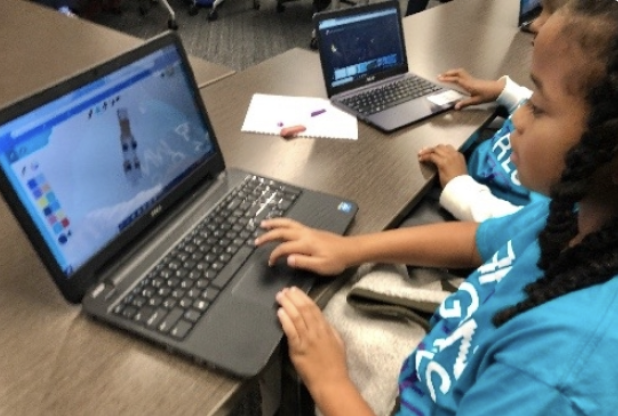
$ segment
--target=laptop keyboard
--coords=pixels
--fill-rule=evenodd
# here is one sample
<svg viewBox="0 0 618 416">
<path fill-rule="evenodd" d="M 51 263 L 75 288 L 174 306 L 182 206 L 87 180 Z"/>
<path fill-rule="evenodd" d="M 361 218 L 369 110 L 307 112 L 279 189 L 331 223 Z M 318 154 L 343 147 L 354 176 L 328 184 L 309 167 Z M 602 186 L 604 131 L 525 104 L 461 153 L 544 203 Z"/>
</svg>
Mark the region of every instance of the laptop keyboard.
<svg viewBox="0 0 618 416">
<path fill-rule="evenodd" d="M 177 339 L 184 339 L 240 267 L 254 250 L 253 240 L 261 232 L 259 227 L 260 221 L 266 218 L 283 216 L 300 194 L 302 190 L 275 181 L 254 176 L 249 176 L 232 192 L 145 276 L 135 287 L 114 309 L 115 314 L 139 323 L 146 327 Z"/>
<path fill-rule="evenodd" d="M 354 96 L 343 99 L 342 103 L 360 113 L 366 115 L 370 115 L 422 96 L 427 95 L 442 89 L 441 87 L 437 85 L 419 77 L 411 76 L 374 89 L 366 91 Z"/>
</svg>

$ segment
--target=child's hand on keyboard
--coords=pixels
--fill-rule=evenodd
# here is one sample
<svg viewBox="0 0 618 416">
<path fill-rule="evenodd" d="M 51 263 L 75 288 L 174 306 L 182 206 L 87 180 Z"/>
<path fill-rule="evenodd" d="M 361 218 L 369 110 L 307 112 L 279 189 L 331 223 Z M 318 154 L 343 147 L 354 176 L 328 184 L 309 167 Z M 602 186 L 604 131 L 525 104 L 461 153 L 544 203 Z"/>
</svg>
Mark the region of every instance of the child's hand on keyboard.
<svg viewBox="0 0 618 416">
<path fill-rule="evenodd" d="M 282 241 L 272 252 L 269 259 L 269 265 L 274 265 L 280 257 L 287 257 L 287 263 L 290 267 L 308 270 L 324 275 L 336 275 L 342 273 L 348 265 L 343 259 L 347 258 L 345 238 L 336 234 L 310 228 L 290 219 L 282 218 L 263 220 L 260 227 L 269 230 L 255 240 L 256 247 L 272 241 Z"/>
</svg>

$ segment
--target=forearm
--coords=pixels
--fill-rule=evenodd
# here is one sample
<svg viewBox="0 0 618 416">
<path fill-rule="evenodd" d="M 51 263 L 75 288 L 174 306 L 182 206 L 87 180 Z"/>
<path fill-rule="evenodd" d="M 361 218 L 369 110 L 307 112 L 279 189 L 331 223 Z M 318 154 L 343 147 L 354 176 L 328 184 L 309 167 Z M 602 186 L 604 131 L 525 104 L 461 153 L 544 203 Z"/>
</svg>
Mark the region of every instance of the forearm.
<svg viewBox="0 0 618 416">
<path fill-rule="evenodd" d="M 531 96 L 532 92 L 525 87 L 521 86 L 513 81 L 508 76 L 504 76 L 499 79 L 503 84 L 503 88 L 497 98 L 498 104 L 506 107 L 509 113 L 513 113 L 521 101 L 527 99 Z"/>
<path fill-rule="evenodd" d="M 346 239 L 348 255 L 348 266 L 353 266 L 365 263 L 403 263 L 411 265 L 433 267 L 464 268 L 475 267 L 481 264 L 481 259 L 476 248 L 475 235 L 478 223 L 452 221 L 443 223 L 395 229 L 379 233 L 350 237 Z"/>
<path fill-rule="evenodd" d="M 338 384 L 337 387 L 310 390 L 313 400 L 324 416 L 347 416 L 351 415 L 360 416 L 376 416 L 350 380 L 347 382 Z"/>
<path fill-rule="evenodd" d="M 460 220 L 467 221 L 481 222 L 487 219 L 511 214 L 519 210 L 521 207 L 499 198 L 492 194 L 488 187 L 477 182 L 470 175 L 461 175 L 448 182 L 444 188 L 440 196 L 440 205 L 448 211 L 455 217 Z"/>
</svg>

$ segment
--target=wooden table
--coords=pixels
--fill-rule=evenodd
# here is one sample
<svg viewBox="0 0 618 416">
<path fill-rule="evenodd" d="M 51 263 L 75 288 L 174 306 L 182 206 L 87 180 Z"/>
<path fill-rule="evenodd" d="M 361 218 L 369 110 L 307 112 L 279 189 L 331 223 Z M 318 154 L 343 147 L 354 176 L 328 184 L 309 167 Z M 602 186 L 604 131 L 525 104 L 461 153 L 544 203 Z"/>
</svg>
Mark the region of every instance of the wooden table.
<svg viewBox="0 0 618 416">
<path fill-rule="evenodd" d="M 229 400 L 244 386 L 236 380 L 218 375 L 148 344 L 93 323 L 81 315 L 79 307 L 67 304 L 58 291 L 4 202 L 0 197 L 0 356 L 0 414 L 9 416 L 34 415 L 104 415 L 118 414 L 137 415 L 145 414 L 160 415 L 224 414 L 234 400 Z M 69 18 L 55 11 L 24 0 L 8 0 L 0 2 L 0 107 L 40 89 L 74 73 L 139 45 L 141 40 L 80 19 Z M 233 70 L 193 57 L 189 57 L 199 85 L 204 86 L 233 74 Z"/>
<path fill-rule="evenodd" d="M 3 55 L 0 61 L 0 106 L 52 84 L 58 80 L 110 58 L 140 44 L 142 40 L 78 18 L 70 18 L 49 8 L 24 0 L 5 0 L 0 2 L 0 47 Z M 199 85 L 204 86 L 235 73 L 232 69 L 194 57 L 189 57 Z"/>
<path fill-rule="evenodd" d="M 301 139 L 285 140 L 277 136 L 244 133 L 240 131 L 252 94 L 257 93 L 318 97 L 326 97 L 317 53 L 297 48 L 236 74 L 233 78 L 223 80 L 204 89 L 202 95 L 214 125 L 227 164 L 298 185 L 338 195 L 357 201 L 360 209 L 349 233 L 356 234 L 379 231 L 395 226 L 416 204 L 432 184 L 435 174 L 434 167 L 419 163 L 416 156 L 421 148 L 439 143 L 449 144 L 462 149 L 493 116 L 493 107 L 473 108 L 446 113 L 390 134 L 386 134 L 359 122 L 359 141 L 324 139 Z M 403 19 L 410 70 L 431 79 L 448 68 L 464 67 L 476 76 L 493 80 L 506 73 L 516 81 L 529 84 L 527 76 L 531 51 L 531 35 L 520 32 L 516 26 L 518 1 L 512 0 L 496 0 L 488 3 L 482 0 L 458 0 Z M 318 285 L 312 294 L 323 306 L 342 284 L 340 280 Z"/>
</svg>

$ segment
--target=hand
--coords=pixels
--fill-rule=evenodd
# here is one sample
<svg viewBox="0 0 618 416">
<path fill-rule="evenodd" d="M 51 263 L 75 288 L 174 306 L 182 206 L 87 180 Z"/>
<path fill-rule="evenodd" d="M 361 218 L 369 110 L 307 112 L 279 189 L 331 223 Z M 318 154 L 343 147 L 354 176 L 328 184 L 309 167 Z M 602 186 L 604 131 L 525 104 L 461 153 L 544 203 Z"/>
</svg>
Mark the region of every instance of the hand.
<svg viewBox="0 0 618 416">
<path fill-rule="evenodd" d="M 505 80 L 484 80 L 478 79 L 470 75 L 466 70 L 460 68 L 449 70 L 438 76 L 438 80 L 442 82 L 452 83 L 462 88 L 470 94 L 470 97 L 462 99 L 456 103 L 455 108 L 458 110 L 470 105 L 480 104 L 495 101 L 498 97 L 504 88 L 505 84 Z"/>
<path fill-rule="evenodd" d="M 449 181 L 458 176 L 468 174 L 465 157 L 450 145 L 438 145 L 438 146 L 422 149 L 418 155 L 419 161 L 424 162 L 430 162 L 436 165 L 438 172 L 441 185 L 443 189 Z"/>
<path fill-rule="evenodd" d="M 336 330 L 328 323 L 319 308 L 302 290 L 294 287 L 284 289 L 276 295 L 276 299 L 281 306 L 277 313 L 284 332 L 288 340 L 289 356 L 295 368 L 310 392 L 314 392 L 328 386 L 336 386 L 349 378 L 347 371 L 344 344 Z"/>
<path fill-rule="evenodd" d="M 273 265 L 281 256 L 287 256 L 287 263 L 290 267 L 304 269 L 324 275 L 336 275 L 342 273 L 348 265 L 346 262 L 345 237 L 328 232 L 309 228 L 291 219 L 278 218 L 265 220 L 261 223 L 262 227 L 269 230 L 255 240 L 255 245 L 259 246 L 272 241 L 283 241 L 272 252 L 269 258 L 269 265 Z"/>
</svg>

